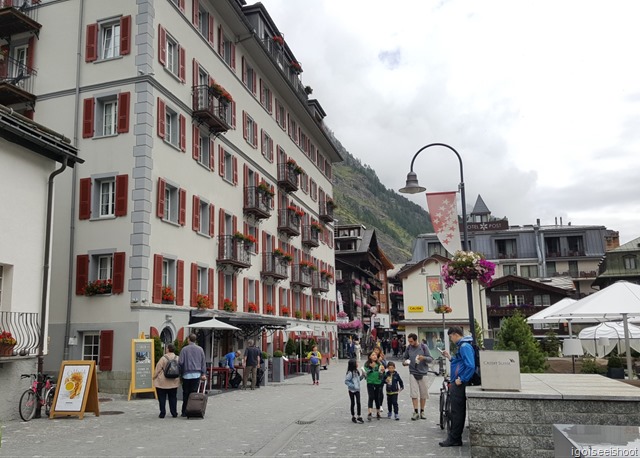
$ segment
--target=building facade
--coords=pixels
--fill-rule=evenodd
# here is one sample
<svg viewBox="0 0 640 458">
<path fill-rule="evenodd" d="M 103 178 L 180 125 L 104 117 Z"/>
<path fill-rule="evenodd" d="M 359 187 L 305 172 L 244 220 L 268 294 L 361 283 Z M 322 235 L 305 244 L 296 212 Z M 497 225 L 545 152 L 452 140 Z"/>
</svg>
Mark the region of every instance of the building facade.
<svg viewBox="0 0 640 458">
<path fill-rule="evenodd" d="M 72 137 L 86 163 L 67 180 L 65 192 L 73 196 L 71 203 L 62 192 L 57 204 L 54 285 L 50 329 L 55 348 L 48 360 L 53 370 L 61 359 L 94 359 L 99 363 L 101 388 L 123 391 L 130 371 L 130 340 L 143 332 L 167 342 L 185 338 L 185 324 L 214 315 L 240 327 L 243 332 L 218 338 L 212 356 L 243 347 L 245 337 L 257 337 L 266 352 L 280 347 L 284 340 L 281 330 L 297 316 L 330 343 L 336 337 L 332 209 L 332 165 L 341 159 L 324 126 L 324 112 L 318 101 L 309 99 L 301 80 L 302 67 L 262 4 L 247 6 L 243 0 L 143 0 L 135 2 L 121 0 L 108 2 L 44 1 L 38 3 L 39 38 L 29 56 L 38 70 L 36 119 Z"/>
<path fill-rule="evenodd" d="M 598 275 L 594 283 L 597 287 L 604 288 L 609 286 L 617 281 L 622 280 L 634 283 L 640 283 L 640 238 L 637 238 L 622 245 L 607 251 L 598 268 Z"/>
</svg>

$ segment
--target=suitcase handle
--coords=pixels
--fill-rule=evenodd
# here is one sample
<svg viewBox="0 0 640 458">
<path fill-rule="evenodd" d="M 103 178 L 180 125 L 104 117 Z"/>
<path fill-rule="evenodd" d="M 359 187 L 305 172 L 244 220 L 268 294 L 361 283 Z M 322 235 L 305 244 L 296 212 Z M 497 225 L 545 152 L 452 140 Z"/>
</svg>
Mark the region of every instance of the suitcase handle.
<svg viewBox="0 0 640 458">
<path fill-rule="evenodd" d="M 199 393 L 205 394 L 206 392 L 206 385 L 207 381 L 205 380 L 200 379 L 197 391 Z"/>
</svg>

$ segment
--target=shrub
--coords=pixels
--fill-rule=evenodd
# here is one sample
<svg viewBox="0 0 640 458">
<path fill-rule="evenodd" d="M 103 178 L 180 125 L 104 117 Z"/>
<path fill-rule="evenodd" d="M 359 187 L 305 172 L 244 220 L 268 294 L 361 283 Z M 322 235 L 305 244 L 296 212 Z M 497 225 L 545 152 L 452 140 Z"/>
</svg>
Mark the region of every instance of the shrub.
<svg viewBox="0 0 640 458">
<path fill-rule="evenodd" d="M 520 360 L 520 368 L 522 373 L 542 373 L 546 368 L 545 356 L 541 349 L 539 344 L 535 339 L 530 328 L 525 319 L 517 310 L 514 315 L 503 320 L 498 335 L 498 341 L 495 347 L 496 350 L 501 350 L 518 351 Z"/>
<path fill-rule="evenodd" d="M 293 338 L 289 338 L 287 341 L 285 348 L 285 353 L 288 355 L 294 355 L 298 354 L 298 346 Z"/>
<path fill-rule="evenodd" d="M 553 330 L 549 330 L 545 335 L 545 338 L 541 342 L 541 347 L 543 351 L 547 357 L 558 357 L 560 348 L 560 341 L 556 334 Z"/>
<path fill-rule="evenodd" d="M 604 368 L 600 368 L 596 363 L 595 358 L 591 357 L 584 357 L 582 360 L 582 365 L 580 373 L 587 374 L 603 374 L 606 372 Z"/>
<path fill-rule="evenodd" d="M 281 357 L 283 356 L 283 352 L 279 350 L 275 350 L 277 351 L 274 351 L 273 356 L 276 357 Z"/>
<path fill-rule="evenodd" d="M 624 367 L 622 359 L 618 356 L 617 355 L 613 355 L 608 358 L 607 367 L 610 368 L 622 368 Z"/>
</svg>

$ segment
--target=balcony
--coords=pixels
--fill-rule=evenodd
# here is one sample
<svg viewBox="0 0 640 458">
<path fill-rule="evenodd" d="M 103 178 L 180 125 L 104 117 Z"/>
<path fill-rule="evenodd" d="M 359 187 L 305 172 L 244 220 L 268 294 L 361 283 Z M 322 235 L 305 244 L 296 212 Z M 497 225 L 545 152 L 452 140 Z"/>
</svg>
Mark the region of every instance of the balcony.
<svg viewBox="0 0 640 458">
<path fill-rule="evenodd" d="M 572 257 L 582 256 L 586 256 L 586 253 L 582 250 L 562 250 L 560 251 L 547 251 L 545 254 L 546 258 Z"/>
<path fill-rule="evenodd" d="M 273 197 L 263 191 L 257 186 L 249 186 L 244 188 L 244 204 L 243 208 L 244 214 L 253 216 L 257 220 L 270 218 L 271 214 L 271 206 Z"/>
<path fill-rule="evenodd" d="M 39 343 L 40 325 L 39 313 L 14 312 L 2 311 L 0 314 L 0 330 L 10 332 L 17 342 L 13 350 L 14 354 L 37 355 Z"/>
<path fill-rule="evenodd" d="M 271 58 L 285 76 L 295 93 L 302 102 L 306 104 L 308 96 L 302 83 L 299 76 L 300 70 L 296 69 L 292 64 L 291 59 L 287 57 L 284 46 L 276 41 L 271 37 L 267 37 L 262 40 L 262 44 L 264 48 L 268 53 Z"/>
<path fill-rule="evenodd" d="M 312 225 L 303 225 L 302 230 L 302 238 L 301 242 L 303 246 L 308 246 L 306 247 L 314 248 L 319 246 L 319 232 L 317 228 Z"/>
<path fill-rule="evenodd" d="M 5 0 L 0 2 L 5 7 L 0 7 L 0 37 L 7 38 L 20 33 L 31 32 L 38 34 L 41 26 L 37 21 L 37 15 L 38 9 L 36 5 L 30 7 L 28 1 L 22 0 Z"/>
<path fill-rule="evenodd" d="M 305 288 L 312 286 L 312 277 L 310 269 L 306 266 L 298 264 L 292 266 L 291 271 L 291 276 L 290 283 L 292 287 Z"/>
<path fill-rule="evenodd" d="M 209 127 L 211 133 L 217 134 L 226 132 L 232 128 L 228 122 L 230 114 L 229 102 L 223 97 L 221 93 L 212 86 L 203 85 L 193 86 L 193 117 L 205 124 Z"/>
<path fill-rule="evenodd" d="M 295 170 L 295 168 L 285 163 L 278 165 L 278 186 L 286 192 L 294 192 L 298 190 L 299 186 L 299 174 Z"/>
<path fill-rule="evenodd" d="M 285 209 L 279 210 L 278 225 L 278 231 L 283 233 L 291 237 L 300 235 L 300 216 L 293 210 L 287 208 Z"/>
<path fill-rule="evenodd" d="M 329 291 L 329 280 L 319 272 L 313 272 L 312 277 L 312 283 L 311 288 L 314 293 L 321 293 Z"/>
<path fill-rule="evenodd" d="M 498 253 L 498 259 L 513 259 L 518 258 L 518 257 L 517 253 Z"/>
<path fill-rule="evenodd" d="M 530 316 L 542 310 L 547 307 L 541 305 L 539 306 L 527 304 L 522 305 L 494 306 L 487 306 L 487 313 L 489 317 L 505 317 L 512 316 L 518 311 L 522 315 L 526 317 Z"/>
<path fill-rule="evenodd" d="M 10 57 L 6 56 L 0 59 L 0 104 L 7 106 L 16 104 L 25 103 L 33 107 L 35 103 L 36 99 L 33 88 L 35 79 L 37 72 L 33 69 Z"/>
<path fill-rule="evenodd" d="M 251 257 L 248 244 L 247 246 L 244 241 L 238 239 L 231 235 L 222 235 L 218 237 L 218 251 L 217 264 L 228 272 L 233 272 L 233 273 L 251 266 Z"/>
<path fill-rule="evenodd" d="M 327 199 L 323 201 L 320 201 L 319 206 L 319 219 L 326 223 L 330 223 L 334 221 L 334 205 L 332 200 Z"/>
<path fill-rule="evenodd" d="M 288 278 L 288 267 L 289 263 L 279 256 L 277 256 L 271 252 L 264 252 L 263 254 L 261 276 L 262 280 L 267 284 L 271 285 Z"/>
</svg>

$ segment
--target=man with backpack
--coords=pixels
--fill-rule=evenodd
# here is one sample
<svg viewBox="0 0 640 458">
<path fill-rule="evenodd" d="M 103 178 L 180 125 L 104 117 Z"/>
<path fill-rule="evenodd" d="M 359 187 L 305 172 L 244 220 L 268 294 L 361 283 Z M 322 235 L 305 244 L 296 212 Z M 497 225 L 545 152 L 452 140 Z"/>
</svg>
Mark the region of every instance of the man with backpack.
<svg viewBox="0 0 640 458">
<path fill-rule="evenodd" d="M 466 414 L 466 386 L 471 384 L 472 379 L 476 373 L 476 362 L 475 351 L 473 345 L 473 338 L 470 336 L 464 336 L 462 328 L 458 326 L 451 326 L 448 331 L 451 342 L 457 346 L 457 352 L 452 358 L 446 350 L 442 354 L 451 361 L 451 378 L 452 382 L 450 385 L 449 394 L 451 402 L 451 429 L 446 440 L 438 443 L 442 447 L 462 446 L 462 435 Z"/>
<path fill-rule="evenodd" d="M 403 366 L 409 366 L 410 378 L 410 397 L 411 395 L 414 411 L 411 420 L 426 419 L 424 411 L 426 402 L 428 398 L 427 376 L 428 372 L 428 366 L 433 360 L 427 346 L 419 342 L 416 334 L 412 333 L 407 336 L 408 341 L 408 345 L 404 353 L 404 359 Z M 420 408 L 420 413 L 418 413 L 418 405 Z"/>
</svg>

